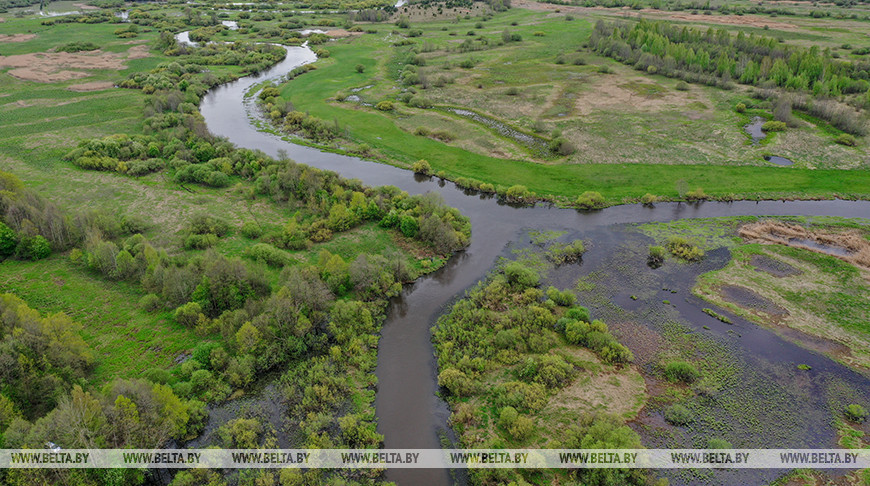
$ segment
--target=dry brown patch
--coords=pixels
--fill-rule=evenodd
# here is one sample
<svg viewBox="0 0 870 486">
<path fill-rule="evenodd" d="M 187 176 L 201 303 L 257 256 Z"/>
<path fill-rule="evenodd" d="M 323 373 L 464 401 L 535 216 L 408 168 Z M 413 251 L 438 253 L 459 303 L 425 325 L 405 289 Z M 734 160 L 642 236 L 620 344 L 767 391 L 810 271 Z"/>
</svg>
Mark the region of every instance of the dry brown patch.
<svg viewBox="0 0 870 486">
<path fill-rule="evenodd" d="M 684 14 L 671 14 L 664 17 L 676 20 L 680 20 L 704 23 L 715 23 L 731 25 L 747 26 L 761 28 L 767 27 L 772 29 L 787 30 L 795 30 L 799 28 L 793 24 L 771 21 L 768 18 L 745 15 L 746 16 L 726 15 L 704 16 L 702 17 Z"/>
<path fill-rule="evenodd" d="M 149 49 L 147 45 L 138 45 L 131 48 L 127 52 L 127 59 L 138 59 L 145 58 L 150 56 Z"/>
<path fill-rule="evenodd" d="M 333 38 L 341 38 L 348 37 L 356 35 L 360 35 L 364 32 L 351 32 L 344 29 L 334 29 L 332 30 L 326 31 L 326 35 Z"/>
<path fill-rule="evenodd" d="M 98 10 L 101 8 L 95 6 L 89 5 L 82 3 L 74 3 L 73 6 L 78 8 L 81 10 Z"/>
<path fill-rule="evenodd" d="M 866 240 L 857 230 L 850 230 L 842 232 L 835 232 L 820 230 L 809 230 L 799 225 L 773 221 L 761 221 L 761 222 L 746 224 L 740 228 L 739 233 L 741 237 L 750 241 L 777 244 L 794 247 L 831 255 L 860 267 L 866 270 L 870 270 L 870 241 Z M 830 253 L 803 243 L 799 240 L 811 241 L 821 245 L 838 248 L 848 251 L 848 255 L 841 255 Z"/>
<path fill-rule="evenodd" d="M 628 87 L 628 83 L 615 84 L 609 76 L 595 78 L 589 87 L 576 95 L 575 102 L 575 111 L 582 116 L 590 115 L 600 111 L 617 109 L 618 110 L 624 109 L 632 112 L 643 111 L 648 112 L 659 111 L 667 107 L 688 105 L 691 101 L 683 93 L 666 89 L 657 93 L 653 96 L 643 95 Z M 626 81 L 644 84 L 651 84 L 641 78 L 634 78 Z"/>
<path fill-rule="evenodd" d="M 91 74 L 78 70 L 91 70 L 102 69 L 119 70 L 124 68 L 124 58 L 121 53 L 103 52 L 98 50 L 87 53 L 45 52 L 8 56 L 0 56 L 0 68 L 6 67 L 13 68 L 9 71 L 10 75 L 23 80 L 41 82 L 53 82 L 66 81 L 86 77 Z M 136 47 L 129 50 L 134 51 Z"/>
<path fill-rule="evenodd" d="M 0 43 L 4 43 L 23 42 L 30 40 L 37 36 L 34 34 L 13 34 L 9 35 L 5 34 L 0 34 Z"/>
<path fill-rule="evenodd" d="M 114 83 L 109 81 L 99 81 L 97 82 L 92 82 L 76 84 L 68 86 L 67 89 L 71 91 L 80 92 L 85 92 L 102 90 L 109 89 L 114 87 Z"/>
<path fill-rule="evenodd" d="M 542 416 L 550 416 L 560 410 L 569 410 L 578 416 L 585 413 L 605 412 L 623 417 L 634 417 L 639 411 L 645 402 L 646 388 L 644 379 L 634 367 L 627 367 L 618 371 L 608 371 L 598 370 L 590 372 L 584 372 L 570 385 L 562 389 L 552 397 L 546 407 L 542 412 Z M 596 357 L 590 353 L 592 360 L 598 361 Z"/>
</svg>

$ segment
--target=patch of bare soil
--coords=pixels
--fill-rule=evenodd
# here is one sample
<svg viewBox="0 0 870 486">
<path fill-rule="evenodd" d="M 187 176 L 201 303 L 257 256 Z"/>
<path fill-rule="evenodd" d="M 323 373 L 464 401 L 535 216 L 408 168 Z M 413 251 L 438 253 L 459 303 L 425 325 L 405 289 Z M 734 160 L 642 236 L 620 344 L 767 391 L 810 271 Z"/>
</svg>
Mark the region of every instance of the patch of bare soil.
<svg viewBox="0 0 870 486">
<path fill-rule="evenodd" d="M 332 38 L 343 38 L 352 36 L 356 35 L 360 35 L 364 32 L 350 32 L 344 29 L 334 29 L 332 30 L 326 31 L 326 35 Z"/>
<path fill-rule="evenodd" d="M 109 89 L 114 87 L 114 83 L 109 81 L 98 81 L 96 82 L 92 82 L 76 84 L 68 86 L 67 89 L 71 91 L 80 92 L 98 91 L 101 90 Z"/>
<path fill-rule="evenodd" d="M 91 75 L 81 70 L 91 70 L 102 69 L 119 70 L 124 68 L 125 56 L 119 53 L 107 52 L 102 52 L 98 50 L 86 53 L 44 52 L 9 56 L 0 56 L 0 68 L 7 67 L 12 68 L 8 74 L 23 80 L 41 82 L 57 82 L 83 78 Z M 147 46 L 137 46 L 128 50 L 127 59 L 133 59 L 148 56 Z"/>
<path fill-rule="evenodd" d="M 604 110 L 625 109 L 633 112 L 640 111 L 652 112 L 676 106 L 686 106 L 692 102 L 683 92 L 667 90 L 658 91 L 653 95 L 640 94 L 637 89 L 633 89 L 648 83 L 642 80 L 630 80 L 636 84 L 627 83 L 617 84 L 607 76 L 595 78 L 589 87 L 577 94 L 574 103 L 576 113 L 585 116 Z"/>
<path fill-rule="evenodd" d="M 801 270 L 775 258 L 770 257 L 766 255 L 753 254 L 750 260 L 750 264 L 759 272 L 763 272 L 779 278 L 803 274 Z"/>
<path fill-rule="evenodd" d="M 82 3 L 75 3 L 72 5 L 82 10 L 98 10 L 101 8 L 95 6 L 89 5 Z"/>
<path fill-rule="evenodd" d="M 718 287 L 718 292 L 723 299 L 749 311 L 760 312 L 774 316 L 785 316 L 790 315 L 788 311 L 764 297 L 747 288 L 737 285 L 725 284 Z"/>
<path fill-rule="evenodd" d="M 23 42 L 30 40 L 36 37 L 36 34 L 13 34 L 9 35 L 5 34 L 0 34 L 0 43 L 4 43 Z M 1 18 L 0 22 L 2 22 Z"/>
<path fill-rule="evenodd" d="M 137 45 L 127 50 L 127 59 L 138 59 L 145 58 L 150 56 L 149 49 L 147 45 Z"/>
<path fill-rule="evenodd" d="M 769 27 L 767 28 L 782 30 L 795 30 L 799 28 L 795 25 L 781 22 L 772 21 L 764 17 L 748 15 L 741 16 L 731 15 L 713 15 L 700 17 L 696 15 L 684 14 L 669 14 L 664 17 L 675 20 L 693 21 L 703 23 L 716 23 L 729 25 L 746 26 L 760 28 Z"/>
<path fill-rule="evenodd" d="M 743 238 L 749 241 L 789 246 L 831 255 L 846 261 L 864 269 L 870 270 L 870 242 L 866 239 L 856 230 L 845 231 L 840 233 L 821 230 L 809 230 L 797 224 L 791 224 L 775 221 L 763 221 L 747 224 L 741 227 L 738 233 Z"/>
<path fill-rule="evenodd" d="M 627 416 L 636 414 L 643 403 L 642 397 L 646 394 L 645 381 L 633 367 L 617 372 L 594 371 L 588 374 L 583 373 L 570 385 L 562 389 L 552 397 L 542 414 L 546 416 L 557 410 L 566 409 L 578 414 L 586 413 L 603 412 L 620 416 Z"/>
</svg>

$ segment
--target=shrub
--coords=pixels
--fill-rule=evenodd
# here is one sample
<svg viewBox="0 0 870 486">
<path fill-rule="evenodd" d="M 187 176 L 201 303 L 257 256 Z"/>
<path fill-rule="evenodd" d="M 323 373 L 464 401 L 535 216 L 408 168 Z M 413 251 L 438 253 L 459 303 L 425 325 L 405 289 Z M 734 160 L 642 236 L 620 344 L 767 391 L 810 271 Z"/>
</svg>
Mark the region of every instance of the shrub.
<svg viewBox="0 0 870 486">
<path fill-rule="evenodd" d="M 707 449 L 732 449 L 733 447 L 731 443 L 726 440 L 718 438 L 710 438 L 707 443 Z"/>
<path fill-rule="evenodd" d="M 595 209 L 603 207 L 605 203 L 604 197 L 599 193 L 595 191 L 586 191 L 577 198 L 576 203 L 580 208 L 585 209 Z"/>
<path fill-rule="evenodd" d="M 511 87 L 506 90 L 505 94 L 509 96 L 516 96 L 520 93 L 519 92 L 518 88 L 515 87 Z"/>
<path fill-rule="evenodd" d="M 576 240 L 571 243 L 565 245 L 557 243 L 553 245 L 547 252 L 548 259 L 559 265 L 567 263 L 573 263 L 580 260 L 580 259 L 585 252 L 585 246 L 582 240 Z"/>
<path fill-rule="evenodd" d="M 427 109 L 433 106 L 431 102 L 427 99 L 421 96 L 414 96 L 408 100 L 408 105 L 415 108 Z"/>
<path fill-rule="evenodd" d="M 747 108 L 745 104 L 741 102 L 742 103 L 737 103 L 737 105 L 735 107 L 735 111 L 739 113 L 743 113 L 745 112 Z"/>
<path fill-rule="evenodd" d="M 375 108 L 380 111 L 393 111 L 394 109 L 394 105 L 392 101 L 388 100 L 383 100 L 376 104 Z"/>
<path fill-rule="evenodd" d="M 868 415 L 868 413 L 866 409 L 860 405 L 856 404 L 851 404 L 847 406 L 844 413 L 847 419 L 854 422 L 861 423 L 865 421 Z"/>
<path fill-rule="evenodd" d="M 566 307 L 573 305 L 576 297 L 573 293 L 568 290 L 560 291 L 556 288 L 551 286 L 547 290 L 546 294 L 548 298 L 552 300 L 558 305 Z"/>
<path fill-rule="evenodd" d="M 246 256 L 255 260 L 260 260 L 270 266 L 278 267 L 282 267 L 290 263 L 291 259 L 287 254 L 271 245 L 264 243 L 258 243 L 249 248 L 245 253 Z"/>
<path fill-rule="evenodd" d="M 228 234 L 230 227 L 228 223 L 222 219 L 207 215 L 198 215 L 193 218 L 189 224 L 189 231 L 193 234 L 212 234 L 220 237 Z"/>
<path fill-rule="evenodd" d="M 704 256 L 704 251 L 689 241 L 681 237 L 671 237 L 668 241 L 666 246 L 669 252 L 673 255 L 684 260 L 692 262 L 701 260 Z"/>
<path fill-rule="evenodd" d="M 48 257 L 51 253 L 50 245 L 47 239 L 40 235 L 36 235 L 31 237 L 27 236 L 21 238 L 17 246 L 16 253 L 20 258 L 32 260 L 38 260 Z"/>
<path fill-rule="evenodd" d="M 520 202 L 533 201 L 534 197 L 527 187 L 522 185 L 514 185 L 507 189 L 505 196 L 508 201 L 516 202 Z"/>
<path fill-rule="evenodd" d="M 786 127 L 786 122 L 772 120 L 765 122 L 762 126 L 762 130 L 766 132 L 775 132 L 784 131 Z"/>
<path fill-rule="evenodd" d="M 549 142 L 549 147 L 550 151 L 561 156 L 566 156 L 571 154 L 575 152 L 576 148 L 572 143 L 563 137 L 557 137 Z"/>
<path fill-rule="evenodd" d="M 0 257 L 12 255 L 15 251 L 18 244 L 18 240 L 14 231 L 2 222 L 0 222 Z"/>
<path fill-rule="evenodd" d="M 688 91 L 689 89 L 689 84 L 684 81 L 680 81 L 675 85 L 676 90 L 681 91 Z"/>
<path fill-rule="evenodd" d="M 357 64 L 355 67 L 356 72 L 359 73 L 363 73 L 365 70 L 365 66 L 362 64 Z"/>
<path fill-rule="evenodd" d="M 849 134 L 839 134 L 835 139 L 835 143 L 847 146 L 853 147 L 857 145 L 857 139 L 853 136 Z"/>
<path fill-rule="evenodd" d="M 412 164 L 412 170 L 416 173 L 427 175 L 431 175 L 432 171 L 430 164 L 426 160 L 422 159 Z"/>
<path fill-rule="evenodd" d="M 202 308 L 197 302 L 189 302 L 177 308 L 174 315 L 176 322 L 184 326 L 192 328 L 199 322 L 200 316 L 204 316 L 202 313 Z"/>
<path fill-rule="evenodd" d="M 246 238 L 251 239 L 256 239 L 263 235 L 263 230 L 261 226 L 257 223 L 252 221 L 248 221 L 243 224 L 239 232 Z"/>
<path fill-rule="evenodd" d="M 641 203 L 646 206 L 650 206 L 654 204 L 654 203 L 658 201 L 658 196 L 654 195 L 650 193 L 646 193 L 645 195 L 641 197 Z"/>
<path fill-rule="evenodd" d="M 694 418 L 693 412 L 686 407 L 680 404 L 674 404 L 666 409 L 664 413 L 665 420 L 673 425 L 684 426 L 690 424 Z"/>
<path fill-rule="evenodd" d="M 144 310 L 150 312 L 154 311 L 158 309 L 162 306 L 162 302 L 159 296 L 155 294 L 151 293 L 144 296 L 139 300 L 139 306 Z"/>
<path fill-rule="evenodd" d="M 504 268 L 504 273 L 510 283 L 524 288 L 535 287 L 539 284 L 540 278 L 539 274 L 533 269 L 527 267 L 521 263 L 515 261 L 507 264 Z"/>
<path fill-rule="evenodd" d="M 206 249 L 218 244 L 218 239 L 217 235 L 208 233 L 210 234 L 190 234 L 185 240 L 184 245 L 185 249 L 193 250 L 198 249 Z"/>
<path fill-rule="evenodd" d="M 706 200 L 708 197 L 701 187 L 694 190 L 690 191 L 685 194 L 685 198 L 689 201 L 697 201 Z"/>
<path fill-rule="evenodd" d="M 464 373 L 454 368 L 447 368 L 438 375 L 438 385 L 446 389 L 451 395 L 458 397 L 467 396 L 474 392 L 474 385 L 471 379 Z"/>
<path fill-rule="evenodd" d="M 699 378 L 700 374 L 693 364 L 683 361 L 673 361 L 666 364 L 664 369 L 665 377 L 671 382 L 680 382 L 688 384 L 692 383 Z"/>
</svg>

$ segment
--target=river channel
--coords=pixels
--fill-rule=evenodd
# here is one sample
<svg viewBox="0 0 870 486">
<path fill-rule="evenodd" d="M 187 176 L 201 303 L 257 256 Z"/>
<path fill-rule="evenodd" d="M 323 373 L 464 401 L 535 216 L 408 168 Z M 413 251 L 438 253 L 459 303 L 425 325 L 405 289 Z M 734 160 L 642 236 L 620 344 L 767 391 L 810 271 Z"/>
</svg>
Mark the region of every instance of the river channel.
<svg viewBox="0 0 870 486">
<path fill-rule="evenodd" d="M 394 185 L 412 194 L 436 192 L 442 195 L 446 203 L 470 217 L 473 229 L 470 246 L 450 259 L 444 267 L 410 285 L 394 300 L 382 331 L 376 372 L 379 382 L 376 397 L 378 431 L 384 435 L 386 448 L 440 448 L 439 433 L 447 430 L 448 407 L 437 395 L 436 367 L 429 330 L 446 305 L 485 275 L 499 257 L 514 243 L 528 239 L 528 230 L 561 230 L 580 235 L 587 234 L 618 244 L 625 223 L 746 215 L 816 215 L 865 218 L 870 216 L 870 201 L 747 201 L 727 203 L 706 202 L 700 204 L 664 203 L 649 207 L 638 205 L 616 206 L 599 211 L 585 212 L 539 204 L 533 207 L 515 207 L 501 203 L 498 199 L 461 190 L 451 183 L 432 178 L 416 176 L 407 170 L 292 143 L 275 135 L 259 131 L 253 123 L 258 117 L 250 99 L 244 95 L 254 84 L 280 78 L 296 67 L 316 60 L 314 53 L 306 47 L 288 47 L 286 59 L 264 72 L 243 78 L 211 90 L 202 101 L 200 109 L 212 134 L 226 138 L 237 146 L 260 150 L 274 157 L 283 153 L 298 162 L 336 172 L 347 178 L 356 178 L 369 185 Z M 814 364 L 813 368 L 838 377 L 858 390 L 870 390 L 870 380 L 817 353 L 796 346 L 768 331 L 744 322 L 745 334 L 752 337 L 741 353 L 748 360 L 778 362 L 783 359 Z M 401 485 L 450 484 L 454 481 L 446 470 L 397 469 L 387 471 L 387 478 Z M 833 425 L 826 421 L 812 426 L 812 431 L 801 437 L 801 443 L 787 446 L 835 447 Z M 676 310 L 685 312 L 689 321 L 697 314 L 702 303 L 697 299 L 687 298 Z M 825 410 L 825 396 L 818 396 L 800 410 Z M 772 371 L 766 380 L 778 380 Z M 305 83 L 304 75 L 293 83 Z M 593 241 L 593 248 L 605 248 Z"/>
</svg>

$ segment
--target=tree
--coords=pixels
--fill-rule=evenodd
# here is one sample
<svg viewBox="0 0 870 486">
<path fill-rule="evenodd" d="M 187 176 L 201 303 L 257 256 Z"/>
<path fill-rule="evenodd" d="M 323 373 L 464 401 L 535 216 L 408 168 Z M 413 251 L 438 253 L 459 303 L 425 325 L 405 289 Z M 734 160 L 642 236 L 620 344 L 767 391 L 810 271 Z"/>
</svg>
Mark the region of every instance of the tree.
<svg viewBox="0 0 870 486">
<path fill-rule="evenodd" d="M 0 257 L 9 256 L 13 254 L 18 243 L 17 238 L 14 231 L 1 221 L 0 223 Z"/>
</svg>

